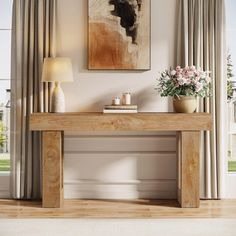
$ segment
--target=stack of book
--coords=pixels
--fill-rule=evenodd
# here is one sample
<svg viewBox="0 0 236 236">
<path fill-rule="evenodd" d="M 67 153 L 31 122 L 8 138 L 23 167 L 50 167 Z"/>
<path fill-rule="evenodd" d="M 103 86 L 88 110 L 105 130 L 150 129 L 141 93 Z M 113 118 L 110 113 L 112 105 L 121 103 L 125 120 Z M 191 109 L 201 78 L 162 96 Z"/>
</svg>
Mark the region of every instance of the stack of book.
<svg viewBox="0 0 236 236">
<path fill-rule="evenodd" d="M 137 112 L 138 108 L 137 105 L 105 105 L 103 112 L 104 113 L 137 113 L 138 111 Z"/>
</svg>

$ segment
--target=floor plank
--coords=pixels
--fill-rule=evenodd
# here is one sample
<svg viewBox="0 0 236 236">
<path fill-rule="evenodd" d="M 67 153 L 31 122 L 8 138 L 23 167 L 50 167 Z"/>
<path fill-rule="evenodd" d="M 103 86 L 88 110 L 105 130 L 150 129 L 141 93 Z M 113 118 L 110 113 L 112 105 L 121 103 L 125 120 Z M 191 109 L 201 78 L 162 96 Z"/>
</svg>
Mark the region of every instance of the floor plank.
<svg viewBox="0 0 236 236">
<path fill-rule="evenodd" d="M 187 209 L 179 208 L 177 201 L 173 200 L 134 200 L 130 201 L 96 200 L 65 200 L 64 207 L 59 209 L 51 208 L 41 208 L 41 202 L 12 200 L 0 200 L 0 218 L 130 218 L 134 219 L 145 218 L 155 219 L 156 218 L 236 218 L 236 200 L 202 200 L 200 203 L 200 208 L 189 208 Z"/>
</svg>

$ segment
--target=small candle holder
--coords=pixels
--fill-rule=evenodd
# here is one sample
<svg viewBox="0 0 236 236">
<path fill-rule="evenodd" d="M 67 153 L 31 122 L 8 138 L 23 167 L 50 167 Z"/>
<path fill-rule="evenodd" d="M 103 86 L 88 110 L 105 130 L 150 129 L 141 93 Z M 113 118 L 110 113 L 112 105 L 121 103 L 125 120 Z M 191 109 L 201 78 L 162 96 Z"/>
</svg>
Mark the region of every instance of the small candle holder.
<svg viewBox="0 0 236 236">
<path fill-rule="evenodd" d="M 112 101 L 112 104 L 115 105 L 120 105 L 121 103 L 121 101 L 119 97 L 115 97 Z"/>
<path fill-rule="evenodd" d="M 127 93 L 123 93 L 122 96 L 122 104 L 125 105 L 131 105 L 131 93 L 129 92 L 125 92 Z"/>
</svg>

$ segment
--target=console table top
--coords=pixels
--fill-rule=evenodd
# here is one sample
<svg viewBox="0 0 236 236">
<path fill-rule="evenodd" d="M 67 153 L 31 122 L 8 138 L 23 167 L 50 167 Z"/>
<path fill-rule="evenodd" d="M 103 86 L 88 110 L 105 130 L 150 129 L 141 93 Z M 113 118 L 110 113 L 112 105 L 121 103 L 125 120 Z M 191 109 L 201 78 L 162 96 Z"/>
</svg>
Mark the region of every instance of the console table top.
<svg viewBox="0 0 236 236">
<path fill-rule="evenodd" d="M 66 131 L 189 131 L 212 130 L 212 115 L 209 113 L 193 113 L 189 114 L 185 113 L 175 113 L 171 112 L 167 113 L 161 112 L 143 112 L 131 114 L 124 113 L 120 114 L 105 114 L 97 112 L 82 113 L 78 112 L 70 113 L 68 112 L 63 113 L 32 113 L 30 117 L 30 129 L 40 131 L 53 131 L 57 130 Z"/>
</svg>

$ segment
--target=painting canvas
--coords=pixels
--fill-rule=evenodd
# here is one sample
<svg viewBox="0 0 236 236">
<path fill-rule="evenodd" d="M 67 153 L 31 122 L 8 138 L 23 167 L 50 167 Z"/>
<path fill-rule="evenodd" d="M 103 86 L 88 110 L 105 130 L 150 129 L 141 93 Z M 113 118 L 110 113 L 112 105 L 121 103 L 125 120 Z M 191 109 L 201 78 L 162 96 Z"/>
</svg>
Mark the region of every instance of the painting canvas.
<svg viewBox="0 0 236 236">
<path fill-rule="evenodd" d="M 146 70 L 150 69 L 150 0 L 89 0 L 89 26 L 88 33 L 89 40 L 88 63 L 88 69 L 117 69 L 124 70 L 122 69 Z"/>
</svg>

